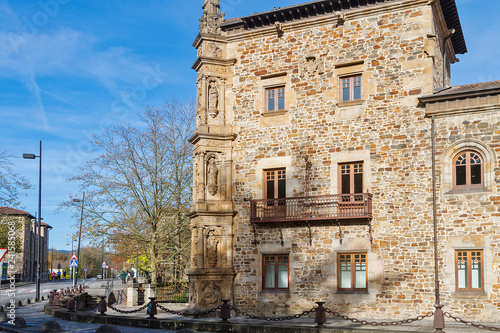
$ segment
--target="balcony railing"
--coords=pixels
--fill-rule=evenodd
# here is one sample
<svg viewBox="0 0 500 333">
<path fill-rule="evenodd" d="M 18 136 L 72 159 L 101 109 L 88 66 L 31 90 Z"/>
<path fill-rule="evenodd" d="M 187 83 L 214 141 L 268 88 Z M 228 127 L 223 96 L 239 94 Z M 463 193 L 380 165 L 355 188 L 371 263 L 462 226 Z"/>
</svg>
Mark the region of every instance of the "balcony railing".
<svg viewBox="0 0 500 333">
<path fill-rule="evenodd" d="M 372 195 L 369 193 L 361 193 L 359 194 L 347 194 L 299 197 L 272 199 L 250 200 L 251 209 L 250 218 L 250 222 L 266 222 L 309 221 L 331 220 L 346 219 L 372 219 Z"/>
</svg>

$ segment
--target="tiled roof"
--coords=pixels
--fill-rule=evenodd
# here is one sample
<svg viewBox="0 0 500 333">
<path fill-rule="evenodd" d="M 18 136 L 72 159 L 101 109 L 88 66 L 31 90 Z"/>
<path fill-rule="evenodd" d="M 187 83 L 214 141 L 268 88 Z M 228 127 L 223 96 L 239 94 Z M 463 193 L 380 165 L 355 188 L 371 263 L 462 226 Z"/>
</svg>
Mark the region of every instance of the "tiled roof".
<svg viewBox="0 0 500 333">
<path fill-rule="evenodd" d="M 8 207 L 0 207 L 0 214 L 12 215 L 16 215 L 29 216 L 33 218 L 34 218 L 31 214 L 25 211 L 20 210 Z"/>
<path fill-rule="evenodd" d="M 496 89 L 500 88 L 500 80 L 494 81 L 475 83 L 462 85 L 452 86 L 448 88 L 435 92 L 434 95 L 444 95 L 460 93 L 464 93 L 482 91 Z"/>
</svg>

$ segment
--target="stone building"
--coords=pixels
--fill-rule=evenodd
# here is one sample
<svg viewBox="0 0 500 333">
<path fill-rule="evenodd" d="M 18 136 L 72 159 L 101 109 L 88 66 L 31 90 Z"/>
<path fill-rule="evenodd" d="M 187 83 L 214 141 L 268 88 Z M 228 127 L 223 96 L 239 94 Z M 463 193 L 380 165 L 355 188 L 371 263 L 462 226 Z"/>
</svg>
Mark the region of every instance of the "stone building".
<svg viewBox="0 0 500 333">
<path fill-rule="evenodd" d="M 25 211 L 7 207 L 0 207 L 0 221 L 2 232 L 9 230 L 8 225 L 14 225 L 17 231 L 16 240 L 17 238 L 16 247 L 17 247 L 14 260 L 8 255 L 12 253 L 12 249 L 0 262 L 0 265 L 7 264 L 7 275 L 10 276 L 14 275 L 17 281 L 34 281 L 36 277 L 37 258 L 36 258 L 38 239 L 37 234 L 36 221 L 35 217 Z M 41 248 L 41 279 L 48 279 L 48 251 L 49 231 L 53 228 L 42 221 L 41 228 Z"/>
<path fill-rule="evenodd" d="M 333 310 L 366 318 L 404 318 L 433 311 L 435 302 L 434 207 L 436 212 L 439 291 L 440 301 L 449 312 L 464 314 L 470 320 L 487 320 L 500 316 L 500 229 L 499 225 L 500 81 L 449 88 L 451 65 L 467 50 L 454 0 L 318 0 L 225 21 L 218 0 L 205 0 L 199 34 L 194 43 L 199 55 L 192 68 L 197 71 L 197 129 L 190 141 L 194 146 L 193 203 L 191 215 L 192 241 L 192 263 L 188 273 L 190 280 L 190 302 L 193 307 L 206 308 L 220 304 L 221 299 L 229 299 L 236 307 L 256 314 L 275 315 L 299 313 L 315 306 L 315 301 L 323 301 Z M 433 178 L 437 186 L 433 197 Z"/>
</svg>

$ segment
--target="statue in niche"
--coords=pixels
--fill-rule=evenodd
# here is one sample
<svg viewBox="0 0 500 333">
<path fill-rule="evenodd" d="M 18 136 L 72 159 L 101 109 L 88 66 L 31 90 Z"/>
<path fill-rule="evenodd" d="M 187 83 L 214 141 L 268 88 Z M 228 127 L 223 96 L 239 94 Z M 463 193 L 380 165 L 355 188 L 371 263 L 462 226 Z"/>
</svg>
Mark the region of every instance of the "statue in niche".
<svg viewBox="0 0 500 333">
<path fill-rule="evenodd" d="M 197 268 L 198 266 L 198 246 L 199 242 L 198 231 L 197 227 L 193 227 L 193 234 L 192 238 L 193 242 L 192 262 L 192 266 L 193 268 Z"/>
<path fill-rule="evenodd" d="M 218 249 L 219 241 L 216 235 L 215 236 L 215 231 L 214 229 L 210 229 L 207 234 L 206 248 L 207 262 L 209 267 L 212 268 L 216 267 L 218 259 Z"/>
<path fill-rule="evenodd" d="M 221 302 L 222 296 L 220 290 L 220 286 L 219 286 L 213 282 L 208 282 L 205 286 L 202 291 L 202 303 L 206 305 L 211 304 L 218 304 Z"/>
<path fill-rule="evenodd" d="M 313 76 L 316 74 L 323 74 L 324 72 L 324 61 L 322 58 L 318 58 L 315 56 L 308 56 L 304 59 L 300 60 L 299 65 L 299 76 L 302 78 L 306 76 L 306 75 Z"/>
<path fill-rule="evenodd" d="M 208 114 L 213 118 L 214 118 L 218 115 L 219 95 L 218 88 L 216 83 L 212 81 L 209 85 L 208 93 L 209 97 L 209 103 Z"/>
<path fill-rule="evenodd" d="M 218 188 L 218 180 L 217 182 L 218 174 L 218 168 L 216 164 L 216 160 L 213 156 L 209 158 L 207 165 L 207 183 L 208 191 L 212 196 L 216 194 L 217 194 Z"/>
</svg>

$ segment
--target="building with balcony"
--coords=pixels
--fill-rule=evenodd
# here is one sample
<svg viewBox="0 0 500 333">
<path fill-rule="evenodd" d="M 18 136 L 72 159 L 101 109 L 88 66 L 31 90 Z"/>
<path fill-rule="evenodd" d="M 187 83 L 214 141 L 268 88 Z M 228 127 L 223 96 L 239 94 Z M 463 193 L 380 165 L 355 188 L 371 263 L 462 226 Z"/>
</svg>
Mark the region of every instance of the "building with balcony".
<svg viewBox="0 0 500 333">
<path fill-rule="evenodd" d="M 465 312 L 469 319 L 488 320 L 500 315 L 499 197 L 498 192 L 500 140 L 500 81 L 449 88 L 451 65 L 467 50 L 454 0 L 318 0 L 225 20 L 218 0 L 205 0 L 199 34 L 194 43 L 199 55 L 192 68 L 197 71 L 197 130 L 190 140 L 194 147 L 191 267 L 188 272 L 190 283 L 190 304 L 197 308 L 210 308 L 227 298 L 237 307 L 253 314 L 278 315 L 299 313 L 314 307 L 316 301 L 323 301 L 333 310 L 366 318 L 401 318 L 429 313 L 436 301 L 434 253 L 434 220 L 437 224 L 439 295 L 447 310 Z"/>
</svg>

